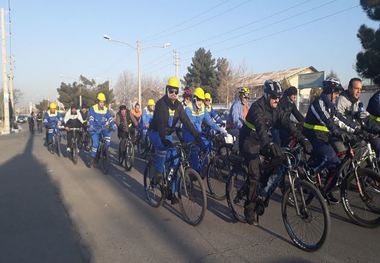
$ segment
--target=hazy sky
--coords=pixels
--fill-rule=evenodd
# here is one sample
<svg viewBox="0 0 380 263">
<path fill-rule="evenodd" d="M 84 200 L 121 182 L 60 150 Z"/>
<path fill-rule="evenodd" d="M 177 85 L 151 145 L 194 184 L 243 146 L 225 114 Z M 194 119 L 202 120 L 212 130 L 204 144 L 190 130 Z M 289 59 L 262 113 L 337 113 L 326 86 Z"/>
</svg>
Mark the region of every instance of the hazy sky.
<svg viewBox="0 0 380 263">
<path fill-rule="evenodd" d="M 362 49 L 356 34 L 359 27 L 363 22 L 376 28 L 378 24 L 368 19 L 359 4 L 359 0 L 307 0 L 194 0 L 190 1 L 174 0 L 105 1 L 67 0 L 56 1 L 50 0 L 11 0 L 12 37 L 12 52 L 15 58 L 15 86 L 24 92 L 24 101 L 37 102 L 43 98 L 55 98 L 61 81 L 72 82 L 81 74 L 100 81 L 109 79 L 113 85 L 122 71 L 127 70 L 137 73 L 136 51 L 124 45 L 105 41 L 103 35 L 135 45 L 137 40 L 141 40 L 144 47 L 171 42 L 171 47 L 166 49 L 150 48 L 142 51 L 142 74 L 163 77 L 174 75 L 173 49 L 180 51 L 181 77 L 185 74 L 195 50 L 202 46 L 211 50 L 214 57 L 225 57 L 235 66 L 243 62 L 255 73 L 278 70 L 295 67 L 312 66 L 322 71 L 335 70 L 344 84 L 356 74 L 353 68 L 357 52 Z M 0 0 L 1 6 L 8 8 L 8 1 Z"/>
</svg>

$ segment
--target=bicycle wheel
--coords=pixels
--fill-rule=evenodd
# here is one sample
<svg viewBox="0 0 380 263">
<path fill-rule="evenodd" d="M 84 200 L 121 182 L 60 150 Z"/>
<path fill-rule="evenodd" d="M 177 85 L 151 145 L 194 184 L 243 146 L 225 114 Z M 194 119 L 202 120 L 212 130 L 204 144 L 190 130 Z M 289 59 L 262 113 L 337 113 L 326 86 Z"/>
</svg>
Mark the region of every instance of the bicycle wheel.
<svg viewBox="0 0 380 263">
<path fill-rule="evenodd" d="M 60 146 L 61 142 L 60 137 L 57 133 L 56 138 L 56 148 L 57 156 L 60 157 L 61 155 L 61 148 Z"/>
<path fill-rule="evenodd" d="M 344 209 L 348 216 L 356 223 L 365 227 L 375 227 L 380 225 L 380 194 L 378 190 L 380 183 L 380 175 L 369 169 L 365 168 L 358 168 L 357 171 L 359 181 L 358 183 L 354 172 L 351 172 L 343 182 L 341 186 L 341 196 Z M 359 189 L 363 190 L 361 194 Z"/>
<path fill-rule="evenodd" d="M 74 164 L 77 164 L 78 160 L 77 143 L 75 142 L 73 142 L 73 146 L 71 150 L 72 151 L 71 155 L 72 153 L 72 160 Z"/>
<path fill-rule="evenodd" d="M 118 161 L 120 165 L 123 165 L 123 163 L 125 159 L 125 139 L 122 139 L 119 144 L 118 153 Z"/>
<path fill-rule="evenodd" d="M 228 177 L 229 169 L 229 165 L 220 157 L 214 157 L 208 165 L 207 170 L 207 185 L 211 196 L 216 199 L 219 200 L 224 200 L 226 197 L 226 184 Z"/>
<path fill-rule="evenodd" d="M 125 150 L 125 166 L 126 170 L 130 171 L 132 169 L 134 161 L 134 147 L 131 141 L 128 140 L 127 143 Z"/>
<path fill-rule="evenodd" d="M 244 206 L 247 201 L 247 194 L 248 190 L 247 179 L 246 175 L 244 172 L 233 169 L 230 173 L 226 185 L 226 196 L 228 205 L 232 212 L 234 218 L 239 222 L 246 223 L 244 212 Z"/>
<path fill-rule="evenodd" d="M 201 223 L 204 217 L 207 206 L 207 202 L 206 191 L 203 184 L 202 180 L 199 174 L 194 170 L 190 168 L 185 168 L 185 169 L 181 166 L 178 172 L 178 188 L 179 205 L 182 213 L 186 222 L 191 225 L 195 226 Z"/>
<path fill-rule="evenodd" d="M 162 205 L 163 201 L 165 200 L 162 188 L 163 189 L 161 185 L 156 185 L 152 184 L 152 181 L 153 175 L 151 171 L 152 164 L 150 161 L 145 168 L 144 173 L 144 188 L 145 192 L 148 202 L 151 206 L 156 208 Z"/>
<path fill-rule="evenodd" d="M 316 187 L 310 183 L 297 178 L 294 184 L 294 188 L 288 188 L 282 200 L 282 218 L 287 232 L 295 245 L 305 251 L 315 251 L 321 248 L 325 241 L 330 231 L 331 218 L 326 201 Z M 314 195 L 314 198 L 307 204 L 305 200 L 306 196 Z"/>
<path fill-rule="evenodd" d="M 109 161 L 108 151 L 105 145 L 104 144 L 101 148 L 100 159 L 100 165 L 102 170 L 104 174 L 106 174 L 108 173 L 110 164 Z"/>
</svg>

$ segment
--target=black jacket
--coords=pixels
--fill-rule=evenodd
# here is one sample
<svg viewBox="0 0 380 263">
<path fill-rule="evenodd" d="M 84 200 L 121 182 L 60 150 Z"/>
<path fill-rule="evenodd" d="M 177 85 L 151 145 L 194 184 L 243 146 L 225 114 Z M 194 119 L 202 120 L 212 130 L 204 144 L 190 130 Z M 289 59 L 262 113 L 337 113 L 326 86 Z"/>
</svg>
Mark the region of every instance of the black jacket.
<svg viewBox="0 0 380 263">
<path fill-rule="evenodd" d="M 282 110 L 287 118 L 290 119 L 291 113 L 295 117 L 298 122 L 304 122 L 304 118 L 297 108 L 296 104 L 291 101 L 290 100 L 288 96 L 283 96 L 281 99 L 279 104 L 280 110 Z"/>
<path fill-rule="evenodd" d="M 254 125 L 255 131 L 248 127 L 247 124 L 244 124 L 240 131 L 240 140 L 244 141 L 248 136 L 254 136 L 256 140 L 260 142 L 261 147 L 268 145 L 272 141 L 271 134 L 271 130 L 273 127 L 282 128 L 289 130 L 291 134 L 295 135 L 299 140 L 304 138 L 300 132 L 291 123 L 285 113 L 278 108 L 274 109 L 270 107 L 270 106 L 264 97 L 262 97 L 252 104 L 250 108 L 246 117 L 246 121 Z"/>
<path fill-rule="evenodd" d="M 159 133 L 161 139 L 164 140 L 166 135 L 171 135 L 175 130 L 176 125 L 179 119 L 197 140 L 199 140 L 200 136 L 189 119 L 180 101 L 176 100 L 173 104 L 170 100 L 166 94 L 165 96 L 158 100 L 155 106 L 155 109 L 152 121 L 149 129 L 155 131 Z M 171 126 L 169 128 L 169 110 L 174 111 L 173 121 Z"/>
</svg>

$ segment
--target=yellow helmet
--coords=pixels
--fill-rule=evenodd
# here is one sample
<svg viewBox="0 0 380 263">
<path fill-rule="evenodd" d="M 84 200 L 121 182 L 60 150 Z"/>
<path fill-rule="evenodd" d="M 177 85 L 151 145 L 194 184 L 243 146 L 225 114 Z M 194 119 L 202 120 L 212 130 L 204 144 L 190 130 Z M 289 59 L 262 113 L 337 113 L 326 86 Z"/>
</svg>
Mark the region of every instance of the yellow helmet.
<svg viewBox="0 0 380 263">
<path fill-rule="evenodd" d="M 205 93 L 203 89 L 199 87 L 197 88 L 196 88 L 194 92 L 194 96 L 202 100 L 205 100 Z"/>
<path fill-rule="evenodd" d="M 53 101 L 51 104 L 50 102 L 49 109 L 56 109 L 57 107 L 55 103 Z"/>
<path fill-rule="evenodd" d="M 147 105 L 150 106 L 155 106 L 155 101 L 153 99 L 149 99 Z"/>
<path fill-rule="evenodd" d="M 100 92 L 99 94 L 98 92 L 97 99 L 99 101 L 106 101 L 106 97 L 104 93 Z"/>
<path fill-rule="evenodd" d="M 179 80 L 176 77 L 172 76 L 174 77 L 170 77 L 167 83 L 167 86 L 173 87 L 179 89 L 180 85 L 180 84 Z"/>
<path fill-rule="evenodd" d="M 205 93 L 205 99 L 207 100 L 211 100 L 212 98 L 210 93 Z"/>
<path fill-rule="evenodd" d="M 239 92 L 240 93 L 249 94 L 250 92 L 249 88 L 247 87 L 242 87 Z"/>
</svg>

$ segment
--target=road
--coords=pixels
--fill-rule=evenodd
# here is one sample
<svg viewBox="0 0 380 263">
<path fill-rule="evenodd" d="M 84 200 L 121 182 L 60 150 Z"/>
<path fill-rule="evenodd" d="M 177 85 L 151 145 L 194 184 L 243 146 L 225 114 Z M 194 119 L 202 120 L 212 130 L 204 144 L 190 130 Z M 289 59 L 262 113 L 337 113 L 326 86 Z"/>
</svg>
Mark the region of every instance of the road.
<svg viewBox="0 0 380 263">
<path fill-rule="evenodd" d="M 88 160 L 84 153 L 76 166 L 67 158 L 51 155 L 43 145 L 43 136 L 39 133 L 31 137 L 25 129 L 21 133 L 0 137 L 0 262 L 162 262 L 378 262 L 380 257 L 380 228 L 368 229 L 357 226 L 349 222 L 340 205 L 331 207 L 332 225 L 329 239 L 321 250 L 313 253 L 302 252 L 291 243 L 282 223 L 279 203 L 273 200 L 260 222 L 260 227 L 256 227 L 234 222 L 226 203 L 208 199 L 208 211 L 201 225 L 194 227 L 186 224 L 178 214 L 178 206 L 167 205 L 156 209 L 149 206 L 145 199 L 142 181 L 143 160 L 137 160 L 136 169 L 126 172 L 114 163 L 109 175 L 104 175 L 100 170 L 86 167 L 83 160 Z M 115 154 L 116 139 L 111 152 Z"/>
</svg>

